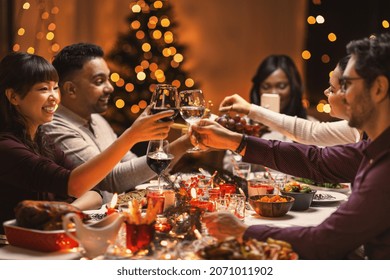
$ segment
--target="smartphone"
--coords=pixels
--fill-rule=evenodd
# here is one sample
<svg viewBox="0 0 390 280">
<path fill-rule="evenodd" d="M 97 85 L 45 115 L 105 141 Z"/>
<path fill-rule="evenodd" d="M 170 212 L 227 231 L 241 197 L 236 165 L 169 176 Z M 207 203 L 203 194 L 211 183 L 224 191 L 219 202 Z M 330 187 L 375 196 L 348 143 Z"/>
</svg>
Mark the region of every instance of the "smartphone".
<svg viewBox="0 0 390 280">
<path fill-rule="evenodd" d="M 261 96 L 261 106 L 271 110 L 275 112 L 280 112 L 280 97 L 278 94 L 264 93 Z"/>
</svg>

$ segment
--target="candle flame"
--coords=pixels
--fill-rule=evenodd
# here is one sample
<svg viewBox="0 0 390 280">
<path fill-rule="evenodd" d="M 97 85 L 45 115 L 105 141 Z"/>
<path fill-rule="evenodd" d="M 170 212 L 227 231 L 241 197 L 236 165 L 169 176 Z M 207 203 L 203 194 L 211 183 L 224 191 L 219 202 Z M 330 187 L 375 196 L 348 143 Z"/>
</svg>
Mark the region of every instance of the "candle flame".
<svg viewBox="0 0 390 280">
<path fill-rule="evenodd" d="M 115 192 L 110 203 L 110 208 L 115 208 L 116 205 L 118 200 L 118 194 L 116 193 Z"/>
<path fill-rule="evenodd" d="M 198 229 L 194 229 L 194 232 L 195 236 L 198 240 L 202 239 L 202 236 Z"/>
<path fill-rule="evenodd" d="M 196 189 L 195 188 L 191 188 L 191 189 L 190 193 L 192 198 L 194 199 L 198 198 L 197 197 Z"/>
</svg>

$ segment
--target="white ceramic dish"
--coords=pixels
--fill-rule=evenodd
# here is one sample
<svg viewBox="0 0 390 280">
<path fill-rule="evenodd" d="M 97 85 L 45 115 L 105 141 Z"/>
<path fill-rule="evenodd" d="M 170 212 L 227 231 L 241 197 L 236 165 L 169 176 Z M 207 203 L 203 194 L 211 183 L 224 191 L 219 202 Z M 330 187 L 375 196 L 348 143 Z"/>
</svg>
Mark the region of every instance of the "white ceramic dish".
<svg viewBox="0 0 390 280">
<path fill-rule="evenodd" d="M 314 190 L 321 191 L 326 191 L 342 193 L 344 194 L 349 192 L 350 190 L 349 185 L 347 184 L 340 184 L 344 187 L 342 188 L 331 188 L 316 186 L 312 185 L 308 185 Z"/>
<path fill-rule="evenodd" d="M 347 200 L 348 196 L 342 193 L 326 191 L 317 191 L 313 198 L 313 203 L 329 203 L 342 201 Z"/>
<path fill-rule="evenodd" d="M 157 182 L 153 182 L 151 183 L 146 183 L 138 185 L 134 188 L 137 190 L 143 190 L 147 188 L 148 187 L 153 186 L 157 186 Z"/>
</svg>

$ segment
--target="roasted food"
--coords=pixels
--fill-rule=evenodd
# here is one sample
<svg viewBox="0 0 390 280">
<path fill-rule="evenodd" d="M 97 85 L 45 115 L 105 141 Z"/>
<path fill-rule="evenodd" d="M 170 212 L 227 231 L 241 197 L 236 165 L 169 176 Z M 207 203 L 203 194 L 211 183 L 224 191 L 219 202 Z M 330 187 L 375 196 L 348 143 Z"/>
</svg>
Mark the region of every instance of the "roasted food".
<svg viewBox="0 0 390 280">
<path fill-rule="evenodd" d="M 203 259 L 216 260 L 294 260 L 298 259 L 298 255 L 292 249 L 291 245 L 284 241 L 268 238 L 266 243 L 264 242 L 253 239 L 248 240 L 242 243 L 238 242 L 237 240 L 232 238 L 225 241 L 210 245 L 209 245 L 198 251 L 198 255 Z"/>
<path fill-rule="evenodd" d="M 144 189 L 140 190 L 136 190 L 132 191 L 122 194 L 121 193 L 118 197 L 117 205 L 126 204 L 134 199 L 135 199 L 140 203 L 143 205 L 146 204 L 146 190 Z"/>
<path fill-rule="evenodd" d="M 24 200 L 17 205 L 15 209 L 15 213 L 16 221 L 18 226 L 32 229 L 45 230 L 62 230 L 62 217 L 66 214 L 72 212 L 77 213 L 84 221 L 89 217 L 76 207 L 64 202 L 42 201 Z"/>
</svg>

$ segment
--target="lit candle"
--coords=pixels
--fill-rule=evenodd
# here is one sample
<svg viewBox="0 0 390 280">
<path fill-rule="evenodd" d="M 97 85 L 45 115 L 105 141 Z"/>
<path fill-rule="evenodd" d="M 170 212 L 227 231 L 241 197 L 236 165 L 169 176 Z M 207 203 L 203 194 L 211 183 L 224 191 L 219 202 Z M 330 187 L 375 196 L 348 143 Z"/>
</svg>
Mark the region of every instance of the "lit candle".
<svg viewBox="0 0 390 280">
<path fill-rule="evenodd" d="M 118 200 L 118 196 L 117 193 L 115 193 L 112 198 L 111 202 L 110 203 L 107 207 L 107 215 L 109 215 L 113 213 L 117 212 L 115 208 Z"/>
<path fill-rule="evenodd" d="M 198 229 L 194 229 L 194 232 L 195 236 L 198 240 L 202 239 L 202 236 Z"/>
</svg>

